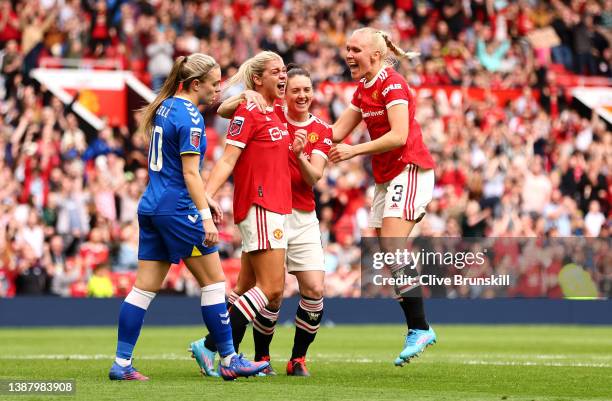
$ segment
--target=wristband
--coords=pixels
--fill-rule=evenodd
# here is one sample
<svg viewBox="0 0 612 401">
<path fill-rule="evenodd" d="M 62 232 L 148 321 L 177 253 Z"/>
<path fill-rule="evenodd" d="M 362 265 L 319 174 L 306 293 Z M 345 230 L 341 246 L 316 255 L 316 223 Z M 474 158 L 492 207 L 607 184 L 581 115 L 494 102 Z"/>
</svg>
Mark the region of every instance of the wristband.
<svg viewBox="0 0 612 401">
<path fill-rule="evenodd" d="M 212 214 L 210 208 L 203 208 L 205 209 L 200 209 L 199 212 L 203 220 L 210 219 L 212 219 Z"/>
</svg>

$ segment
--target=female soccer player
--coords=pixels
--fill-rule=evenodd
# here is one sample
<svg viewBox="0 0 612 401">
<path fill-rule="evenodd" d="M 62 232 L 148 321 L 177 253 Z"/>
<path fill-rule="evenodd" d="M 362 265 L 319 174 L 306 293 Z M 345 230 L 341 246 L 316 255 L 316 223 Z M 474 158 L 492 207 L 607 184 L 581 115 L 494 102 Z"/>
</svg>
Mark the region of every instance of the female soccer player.
<svg viewBox="0 0 612 401">
<path fill-rule="evenodd" d="M 286 369 L 288 375 L 301 376 L 310 376 L 304 360 L 309 346 L 313 341 L 319 328 L 323 313 L 324 271 L 324 259 L 318 220 L 316 216 L 313 186 L 323 175 L 332 141 L 331 127 L 309 112 L 313 97 L 313 86 L 308 72 L 300 67 L 290 65 L 287 73 L 286 108 L 279 101 L 275 105 L 275 112 L 287 126 L 291 138 L 296 137 L 296 133 L 305 135 L 306 143 L 302 153 L 292 153 L 290 158 L 292 205 L 292 213 L 287 218 L 286 228 L 288 245 L 286 258 L 287 270 L 297 278 L 301 297 L 296 314 L 295 321 L 296 328 L 292 353 Z M 278 317 L 280 306 L 280 298 L 277 303 L 271 303 L 258 313 L 253 322 L 253 332 L 255 343 L 255 361 L 270 361 L 269 347 Z M 244 259 L 237 285 L 230 297 L 230 303 L 234 302 L 238 294 L 242 294 L 255 285 L 251 266 Z M 260 102 L 256 93 L 247 91 L 243 94 L 229 98 L 218 108 L 218 114 L 224 117 L 231 117 L 234 111 L 244 100 L 249 99 Z M 210 335 L 201 347 L 207 348 L 209 353 L 215 350 Z M 270 366 L 259 374 L 274 374 Z"/>
<path fill-rule="evenodd" d="M 253 269 L 254 286 L 235 299 L 230 310 L 234 344 L 237 348 L 243 338 L 247 325 L 267 306 L 280 304 L 284 286 L 284 265 L 287 236 L 285 229 L 285 215 L 291 214 L 291 175 L 289 167 L 290 142 L 289 135 L 282 120 L 272 110 L 276 101 L 284 96 L 287 76 L 286 69 L 282 60 L 276 53 L 264 51 L 244 62 L 236 75 L 228 80 L 228 88 L 240 82 L 249 89 L 258 92 L 263 98 L 269 113 L 263 112 L 253 103 L 245 103 L 238 106 L 228 129 L 225 151 L 211 173 L 206 189 L 207 194 L 212 198 L 233 172 L 234 178 L 234 219 L 239 228 L 242 237 L 243 263 Z M 201 340 L 191 344 L 191 350 L 205 374 L 212 373 L 212 362 L 214 356 Z M 293 141 L 293 152 L 302 152 L 304 135 Z"/>
<path fill-rule="evenodd" d="M 346 60 L 353 78 L 359 82 L 349 108 L 343 112 L 333 127 L 334 142 L 341 142 L 363 119 L 368 129 L 372 141 L 352 146 L 341 143 L 330 150 L 330 160 L 336 163 L 360 155 L 372 154 L 372 168 L 376 185 L 370 218 L 370 226 L 375 227 L 384 251 L 394 251 L 397 246 L 398 239 L 405 239 L 425 214 L 427 204 L 432 200 L 435 162 L 423 142 L 420 126 L 415 119 L 415 96 L 403 77 L 392 68 L 394 60 L 390 53 L 398 57 L 414 57 L 416 53 L 406 53 L 393 43 L 386 33 L 370 28 L 362 28 L 354 32 L 347 42 Z M 403 349 L 395 361 L 396 366 L 401 366 L 436 341 L 436 334 L 426 321 L 420 286 L 399 292 L 399 299 L 409 329 Z"/>
<path fill-rule="evenodd" d="M 171 264 L 183 260 L 202 288 L 201 303 L 202 316 L 222 356 L 220 372 L 223 379 L 232 380 L 239 376 L 252 376 L 267 367 L 268 363 L 251 363 L 235 353 L 225 300 L 225 279 L 217 250 L 218 232 L 213 221 L 200 172 L 200 167 L 206 148 L 204 121 L 197 108 L 198 103 L 211 104 L 219 93 L 221 74 L 219 66 L 212 57 L 202 54 L 194 54 L 187 57 L 178 57 L 156 100 L 144 109 L 144 132 L 150 138 L 149 158 L 149 183 L 138 205 L 139 235 L 139 258 L 136 282 L 120 308 L 116 357 L 108 375 L 111 380 L 149 380 L 132 366 L 132 353 L 142 327 L 146 310 L 160 288 Z"/>
</svg>

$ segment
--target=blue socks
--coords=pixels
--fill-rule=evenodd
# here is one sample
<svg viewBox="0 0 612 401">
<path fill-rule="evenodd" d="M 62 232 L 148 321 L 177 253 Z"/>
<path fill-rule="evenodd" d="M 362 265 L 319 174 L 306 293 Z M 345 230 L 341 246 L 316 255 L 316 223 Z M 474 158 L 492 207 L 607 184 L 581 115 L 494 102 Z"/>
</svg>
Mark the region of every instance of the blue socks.
<svg viewBox="0 0 612 401">
<path fill-rule="evenodd" d="M 137 341 L 144 322 L 144 317 L 149 306 L 156 294 L 133 287 L 121 306 L 119 315 L 118 336 L 116 355 L 116 363 L 124 367 L 130 364 L 134 347 Z M 214 340 L 221 358 L 235 354 L 230 321 L 225 299 L 225 282 L 220 282 L 202 288 L 201 309 L 203 319 Z"/>
<path fill-rule="evenodd" d="M 146 291 L 133 287 L 121 306 L 119 315 L 118 336 L 118 340 L 116 354 L 116 361 L 119 365 L 124 367 L 130 365 L 133 350 L 139 336 L 144 321 L 144 317 L 147 309 L 156 294 L 152 292 Z"/>
<path fill-rule="evenodd" d="M 201 310 L 203 319 L 216 345 L 218 351 L 221 357 L 226 357 L 235 354 L 235 352 L 232 335 L 232 329 L 225 299 L 225 282 L 220 282 L 202 288 L 201 305 Z"/>
</svg>

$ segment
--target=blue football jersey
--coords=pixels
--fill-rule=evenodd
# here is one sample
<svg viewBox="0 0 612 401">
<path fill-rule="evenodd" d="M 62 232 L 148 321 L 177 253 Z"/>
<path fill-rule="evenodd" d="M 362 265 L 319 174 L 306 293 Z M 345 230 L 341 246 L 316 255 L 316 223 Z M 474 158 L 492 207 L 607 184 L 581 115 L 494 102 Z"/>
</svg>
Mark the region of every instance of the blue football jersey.
<svg viewBox="0 0 612 401">
<path fill-rule="evenodd" d="M 148 164 L 149 182 L 138 206 L 138 214 L 151 215 L 187 214 L 197 209 L 191 199 L 184 181 L 183 175 L 181 155 L 190 153 L 200 155 L 200 165 L 206 150 L 206 138 L 203 117 L 194 104 L 187 100 L 175 97 L 171 97 L 163 101 L 156 111 L 149 147 Z"/>
</svg>

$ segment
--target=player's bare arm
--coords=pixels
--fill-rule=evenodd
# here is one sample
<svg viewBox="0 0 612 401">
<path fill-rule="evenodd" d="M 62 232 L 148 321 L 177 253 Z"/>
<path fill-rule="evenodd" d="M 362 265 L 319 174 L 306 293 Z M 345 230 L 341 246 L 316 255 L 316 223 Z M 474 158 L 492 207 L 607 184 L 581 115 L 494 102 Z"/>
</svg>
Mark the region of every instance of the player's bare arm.
<svg viewBox="0 0 612 401">
<path fill-rule="evenodd" d="M 351 108 L 346 108 L 343 112 L 338 119 L 332 126 L 333 134 L 332 138 L 334 143 L 339 143 L 343 141 L 357 126 L 361 122 L 362 118 L 361 113 Z"/>
<path fill-rule="evenodd" d="M 323 177 L 324 170 L 327 164 L 327 160 L 321 156 L 316 154 L 312 155 L 311 156 L 310 162 L 303 153 L 298 158 L 300 170 L 302 174 L 303 179 L 308 185 L 313 186 Z"/>
<path fill-rule="evenodd" d="M 200 154 L 183 154 L 181 157 L 183 172 L 185 183 L 191 198 L 196 206 L 197 210 L 204 210 L 209 209 L 209 206 L 205 192 L 203 182 L 200 173 Z M 214 246 L 218 241 L 218 231 L 211 217 L 202 216 L 205 233 L 205 241 L 207 246 Z"/>
<path fill-rule="evenodd" d="M 236 146 L 230 145 L 226 145 L 224 153 L 215 165 L 206 184 L 205 189 L 207 196 L 213 197 L 219 189 L 227 180 L 232 173 L 238 159 L 242 153 L 242 149 Z"/>
<path fill-rule="evenodd" d="M 388 109 L 388 117 L 391 128 L 386 134 L 375 140 L 353 146 L 346 144 L 339 144 L 330 150 L 330 159 L 335 163 L 349 159 L 358 155 L 383 153 L 400 147 L 405 145 L 409 131 L 408 119 L 405 118 L 408 113 L 408 106 L 404 104 L 398 104 Z"/>
<path fill-rule="evenodd" d="M 308 185 L 313 186 L 323 175 L 327 160 L 321 156 L 314 154 L 311 155 L 311 160 L 309 161 L 308 157 L 303 153 L 303 149 L 306 139 L 307 132 L 303 129 L 298 129 L 295 133 L 296 137 L 293 144 L 293 150 L 298 162 L 302 177 Z M 298 143 L 302 146 L 298 148 L 297 145 Z"/>
</svg>

